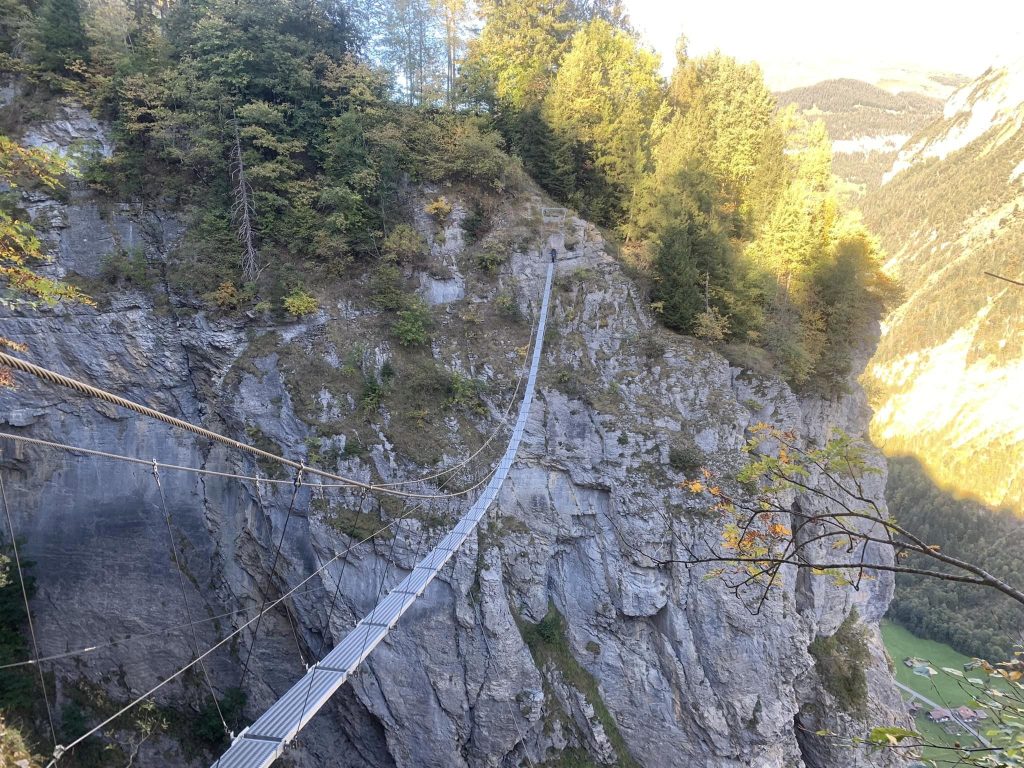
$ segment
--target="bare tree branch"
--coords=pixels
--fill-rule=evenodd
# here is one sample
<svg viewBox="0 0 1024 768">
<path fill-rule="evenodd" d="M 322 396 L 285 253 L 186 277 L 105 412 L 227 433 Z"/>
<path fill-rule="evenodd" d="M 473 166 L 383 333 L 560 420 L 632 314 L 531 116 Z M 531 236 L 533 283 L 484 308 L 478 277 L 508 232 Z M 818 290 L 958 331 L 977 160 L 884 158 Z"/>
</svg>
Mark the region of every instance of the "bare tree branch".
<svg viewBox="0 0 1024 768">
<path fill-rule="evenodd" d="M 254 222 L 255 216 L 255 207 L 252 190 L 247 178 L 237 122 L 234 122 L 235 143 L 232 152 L 232 177 L 234 185 L 234 201 L 232 209 L 232 215 L 237 227 L 236 233 L 242 248 L 242 276 L 247 281 L 254 281 L 261 271 L 258 254 L 255 244 Z"/>
</svg>

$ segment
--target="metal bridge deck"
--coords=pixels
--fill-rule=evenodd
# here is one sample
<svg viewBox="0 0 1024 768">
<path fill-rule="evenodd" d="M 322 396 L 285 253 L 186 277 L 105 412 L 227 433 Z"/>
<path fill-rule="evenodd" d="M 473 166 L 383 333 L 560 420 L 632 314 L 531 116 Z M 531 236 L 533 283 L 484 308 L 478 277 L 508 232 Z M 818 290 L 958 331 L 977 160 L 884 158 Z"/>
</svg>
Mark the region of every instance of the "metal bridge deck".
<svg viewBox="0 0 1024 768">
<path fill-rule="evenodd" d="M 298 732 L 308 723 L 395 625 L 474 530 L 499 492 L 513 464 L 529 417 L 543 345 L 554 267 L 552 262 L 547 268 L 543 297 L 525 393 L 507 448 L 490 480 L 479 497 L 449 534 L 345 636 L 337 646 L 315 665 L 258 719 L 235 739 L 213 768 L 264 768 L 272 764 Z"/>
</svg>

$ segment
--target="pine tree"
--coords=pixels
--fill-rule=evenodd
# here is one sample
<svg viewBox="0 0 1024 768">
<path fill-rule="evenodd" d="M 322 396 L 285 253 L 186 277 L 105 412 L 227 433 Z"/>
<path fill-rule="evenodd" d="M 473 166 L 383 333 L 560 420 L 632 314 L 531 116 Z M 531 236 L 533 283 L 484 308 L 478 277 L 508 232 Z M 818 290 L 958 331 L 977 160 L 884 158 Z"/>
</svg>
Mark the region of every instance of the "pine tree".
<svg viewBox="0 0 1024 768">
<path fill-rule="evenodd" d="M 33 58 L 41 68 L 63 74 L 69 73 L 68 66 L 73 60 L 87 60 L 89 43 L 86 33 L 78 0 L 45 0 L 37 15 L 34 54 Z"/>
<path fill-rule="evenodd" d="M 591 22 L 573 37 L 570 49 L 563 59 L 544 102 L 543 115 L 554 131 L 565 139 L 580 143 L 590 150 L 596 172 L 594 180 L 602 190 L 600 194 L 589 194 L 584 210 L 598 214 L 607 223 L 619 223 L 626 196 L 636 186 L 647 169 L 650 133 L 653 119 L 663 99 L 663 87 L 658 73 L 659 61 L 656 55 L 641 48 L 632 36 L 599 19 Z"/>
<path fill-rule="evenodd" d="M 489 90 L 498 102 L 517 110 L 541 104 L 577 24 L 572 17 L 572 8 L 566 0 L 482 0 L 479 12 L 486 23 L 480 36 L 471 46 L 469 69 L 476 72 L 477 88 Z"/>
</svg>

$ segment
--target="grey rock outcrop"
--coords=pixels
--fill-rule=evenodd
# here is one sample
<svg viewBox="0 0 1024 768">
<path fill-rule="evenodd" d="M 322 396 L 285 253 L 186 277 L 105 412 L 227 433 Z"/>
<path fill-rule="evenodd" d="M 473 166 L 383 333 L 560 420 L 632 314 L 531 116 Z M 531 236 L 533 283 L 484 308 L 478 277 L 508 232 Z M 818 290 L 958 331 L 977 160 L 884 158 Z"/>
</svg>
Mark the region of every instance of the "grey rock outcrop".
<svg viewBox="0 0 1024 768">
<path fill-rule="evenodd" d="M 818 677 L 807 647 L 816 636 L 831 634 L 856 607 L 872 639 L 869 719 L 874 725 L 903 722 L 875 625 L 891 598 L 892 579 L 880 575 L 857 592 L 822 580 L 787 579 L 756 614 L 705 569 L 654 562 L 681 557 L 683 545 L 720 535 L 721 522 L 678 485 L 685 475 L 669 466 L 669 448 L 686 440 L 723 476 L 741 467 L 749 427 L 760 420 L 795 429 L 805 441 L 821 441 L 834 427 L 863 435 L 869 414 L 859 393 L 832 403 L 798 398 L 782 382 L 741 372 L 705 345 L 657 329 L 647 311 L 643 292 L 625 277 L 595 228 L 572 217 L 558 236 L 558 282 L 539 392 L 519 459 L 486 526 L 287 754 L 294 766 L 511 766 L 551 759 L 564 750 L 583 750 L 595 764 L 703 768 L 839 768 L 884 765 L 884 759 L 801 739 L 801 719 L 842 733 L 863 730 L 863 720 L 841 713 Z M 200 647 L 210 647 L 254 614 L 263 600 L 300 584 L 324 562 L 348 552 L 263 620 L 246 681 L 247 717 L 257 714 L 372 607 L 381 585 L 395 584 L 455 516 L 461 500 L 431 502 L 382 535 L 356 543 L 402 510 L 309 482 L 299 488 L 272 585 L 267 577 L 293 492 L 288 477 L 193 436 L 20 376 L 18 391 L 0 393 L 3 430 L 178 465 L 268 477 L 259 487 L 228 478 L 165 470 L 160 474 L 176 547 L 182 559 Z M 360 478 L 394 482 L 432 472 L 395 449 L 389 431 L 400 414 L 386 402 L 370 428 L 355 395 L 332 388 L 327 375 L 343 370 L 347 344 L 371 370 L 380 370 L 393 353 L 379 338 L 366 345 L 378 316 L 368 305 L 337 302 L 309 321 L 243 320 L 185 308 L 173 293 L 121 291 L 96 310 L 80 306 L 2 315 L 2 334 L 29 344 L 32 360 L 219 431 Z M 53 665 L 57 707 L 127 702 L 193 659 L 188 631 L 147 634 L 185 621 L 159 494 L 150 468 L 0 441 L 0 469 L 39 584 L 33 607 L 45 655 L 136 637 Z M 421 283 L 438 316 L 432 350 L 437 364 L 489 383 L 483 411 L 429 421 L 444 466 L 455 464 L 496 427 L 511 397 L 530 323 L 509 321 L 484 342 L 462 330 L 503 291 L 517 297 L 523 317 L 534 316 L 547 258 L 546 234 L 534 231 L 495 276 L 477 278 L 460 234 L 447 231 L 431 257 L 459 277 L 461 296 Z M 92 274 L 104 244 L 131 240 L 154 266 L 166 260 L 183 228 L 172 214 L 125 205 L 102 217 L 96 201 L 80 191 L 67 203 L 37 201 L 36 214 L 47 218 L 58 274 Z M 211 755 L 179 726 L 141 740 L 130 716 L 105 733 L 143 765 L 206 765 Z M 194 723 L 208 707 L 201 677 L 188 673 L 154 697 L 180 723 Z M 488 243 L 515 243 L 541 198 L 524 193 L 499 206 Z M 248 631 L 207 660 L 218 693 L 235 687 L 252 638 Z M 868 478 L 866 492 L 882 503 L 884 473 Z M 354 450 L 354 431 L 325 426 L 359 423 L 363 451 Z M 434 224 L 420 217 L 423 234 L 435 238 Z M 329 613 L 330 597 L 341 583 L 339 605 Z"/>
</svg>

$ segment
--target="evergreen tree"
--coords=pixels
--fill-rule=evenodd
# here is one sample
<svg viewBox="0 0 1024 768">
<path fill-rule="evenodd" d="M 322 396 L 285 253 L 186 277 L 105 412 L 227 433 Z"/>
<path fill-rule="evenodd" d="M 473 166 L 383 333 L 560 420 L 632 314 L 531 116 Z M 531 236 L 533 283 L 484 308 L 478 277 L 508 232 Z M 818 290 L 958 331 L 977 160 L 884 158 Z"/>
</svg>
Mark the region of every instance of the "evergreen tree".
<svg viewBox="0 0 1024 768">
<path fill-rule="evenodd" d="M 69 74 L 68 65 L 75 60 L 87 60 L 89 44 L 83 22 L 79 0 L 46 0 L 37 13 L 34 52 L 33 58 L 41 68 L 63 74 Z"/>
<path fill-rule="evenodd" d="M 591 151 L 595 169 L 602 179 L 602 194 L 611 197 L 606 200 L 595 194 L 586 195 L 584 210 L 598 213 L 604 223 L 617 224 L 620 220 L 626 196 L 636 186 L 647 169 L 651 124 L 663 97 L 658 56 L 641 48 L 633 37 L 600 19 L 589 23 L 574 36 L 569 50 L 562 60 L 545 100 L 543 114 L 554 131 L 568 140 L 582 144 Z"/>
<path fill-rule="evenodd" d="M 468 65 L 476 90 L 487 93 L 497 102 L 516 110 L 538 105 L 542 102 L 576 26 L 569 3 L 565 0 L 482 0 L 479 11 L 485 25 L 479 38 L 472 43 Z"/>
</svg>

